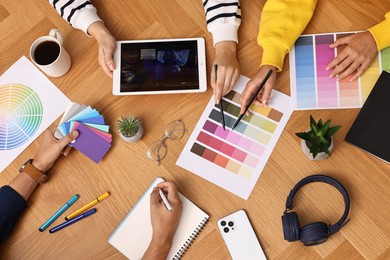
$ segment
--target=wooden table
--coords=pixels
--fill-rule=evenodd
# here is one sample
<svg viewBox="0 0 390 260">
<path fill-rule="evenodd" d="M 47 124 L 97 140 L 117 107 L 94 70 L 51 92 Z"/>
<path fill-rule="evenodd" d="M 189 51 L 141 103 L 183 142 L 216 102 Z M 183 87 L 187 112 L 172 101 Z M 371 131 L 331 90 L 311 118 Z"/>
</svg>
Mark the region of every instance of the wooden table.
<svg viewBox="0 0 390 260">
<path fill-rule="evenodd" d="M 186 254 L 184 259 L 228 259 L 229 255 L 216 225 L 216 220 L 239 209 L 245 209 L 268 258 L 345 259 L 359 258 L 376 259 L 390 259 L 390 169 L 389 165 L 347 144 L 343 139 L 360 109 L 351 109 L 304 111 L 294 112 L 279 140 L 249 199 L 246 201 L 175 165 L 176 161 L 212 94 L 211 87 L 206 93 L 197 94 L 113 97 L 110 78 L 106 77 L 97 62 L 97 46 L 94 40 L 67 25 L 45 0 L 26 0 L 12 1 L 0 0 L 0 74 L 23 55 L 27 56 L 30 45 L 37 38 L 48 33 L 51 28 L 59 28 L 65 39 L 64 45 L 72 57 L 72 69 L 62 78 L 51 78 L 52 82 L 73 101 L 90 105 L 96 108 L 104 115 L 113 135 L 113 146 L 102 162 L 96 164 L 75 149 L 67 158 L 61 158 L 50 172 L 51 180 L 38 188 L 29 201 L 29 208 L 21 218 L 13 233 L 0 247 L 0 259 L 124 259 L 123 255 L 107 242 L 108 238 L 154 179 L 159 176 L 176 182 L 180 191 L 201 208 L 210 214 L 210 221 Z M 154 0 L 102 1 L 93 1 L 106 25 L 118 40 L 185 37 L 204 37 L 206 41 L 208 72 L 210 71 L 214 54 L 211 35 L 207 32 L 201 0 L 163 1 Z M 350 223 L 325 243 L 315 247 L 304 247 L 300 242 L 290 243 L 283 239 L 281 220 L 286 198 L 291 188 L 302 178 L 315 173 L 322 173 L 336 178 L 343 183 L 349 192 L 351 200 Z M 390 5 L 390 0 L 344 1 L 328 0 L 319 2 L 313 18 L 304 33 L 317 33 L 366 29 L 382 20 Z M 336 190 L 328 185 L 314 184 L 305 187 L 296 197 L 295 204 L 301 225 L 316 221 L 336 223 L 345 208 L 342 199 Z M 333 124 L 341 124 L 342 128 L 335 136 L 335 150 L 328 160 L 316 162 L 308 161 L 300 150 L 300 141 L 294 134 L 307 128 L 310 113 L 316 118 L 331 119 Z M 241 0 L 243 19 L 239 33 L 240 40 L 238 56 L 242 74 L 251 77 L 258 69 L 262 53 L 256 42 L 260 13 L 265 1 Z M 55 234 L 41 233 L 37 229 L 49 216 L 75 193 L 82 195 L 75 205 L 80 206 L 108 190 L 112 196 L 97 206 L 99 214 Z M 176 119 L 182 119 L 190 131 L 179 141 L 167 141 L 168 154 L 159 167 L 152 161 L 144 158 L 148 144 L 160 138 L 166 125 Z M 145 134 L 141 141 L 133 144 L 122 142 L 115 128 L 119 116 L 135 113 L 145 124 Z M 0 185 L 8 184 L 18 173 L 19 166 L 38 151 L 41 136 L 1 173 Z M 287 59 L 284 68 L 278 76 L 276 88 L 289 95 L 289 69 Z M 54 224 L 62 222 L 59 218 Z"/>
</svg>

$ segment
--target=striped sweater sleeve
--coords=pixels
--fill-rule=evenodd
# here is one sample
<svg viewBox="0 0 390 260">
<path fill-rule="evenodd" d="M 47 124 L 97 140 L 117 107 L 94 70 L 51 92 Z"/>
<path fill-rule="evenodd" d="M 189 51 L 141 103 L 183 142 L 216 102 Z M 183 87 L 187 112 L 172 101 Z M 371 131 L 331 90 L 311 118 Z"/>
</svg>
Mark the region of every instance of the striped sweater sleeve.
<svg viewBox="0 0 390 260">
<path fill-rule="evenodd" d="M 214 45 L 222 41 L 233 41 L 238 42 L 237 32 L 241 22 L 241 10 L 239 0 L 203 0 L 203 4 L 205 12 L 206 18 L 207 28 L 210 33 L 212 33 Z"/>
<path fill-rule="evenodd" d="M 97 10 L 90 1 L 82 0 L 48 0 L 50 4 L 54 7 L 60 16 L 65 20 L 73 27 L 81 30 L 87 33 L 88 27 L 93 23 L 97 21 L 102 21 L 97 14 Z"/>
</svg>

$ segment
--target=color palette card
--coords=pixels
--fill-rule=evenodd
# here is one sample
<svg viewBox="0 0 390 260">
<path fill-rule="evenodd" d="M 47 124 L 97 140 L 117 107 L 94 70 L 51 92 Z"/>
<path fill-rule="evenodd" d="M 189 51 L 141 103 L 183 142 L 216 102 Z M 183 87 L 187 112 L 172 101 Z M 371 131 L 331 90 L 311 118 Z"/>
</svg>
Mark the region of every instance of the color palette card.
<svg viewBox="0 0 390 260">
<path fill-rule="evenodd" d="M 293 109 L 297 110 L 316 109 L 345 108 L 353 108 L 362 107 L 383 69 L 390 72 L 390 48 L 386 48 L 380 52 L 366 71 L 358 80 L 350 82 L 352 75 L 340 81 L 329 78 L 331 71 L 326 71 L 326 67 L 346 46 L 341 46 L 335 49 L 329 48 L 329 45 L 338 39 L 353 34 L 357 32 L 350 32 L 346 33 L 331 33 L 323 34 L 303 35 L 299 37 L 290 53 L 290 80 L 292 103 Z"/>
<path fill-rule="evenodd" d="M 97 110 L 85 105 L 73 102 L 68 105 L 67 109 L 64 113 L 59 125 L 54 134 L 55 137 L 59 139 L 65 136 L 76 129 L 79 133 L 79 136 L 71 146 L 77 149 L 86 155 L 91 159 L 97 163 L 100 161 L 107 152 L 111 146 L 112 136 L 109 132 L 109 125 L 105 125 L 104 118 Z"/>
<path fill-rule="evenodd" d="M 215 105 L 215 97 L 212 96 L 200 119 L 179 158 L 176 164 L 237 195 L 244 199 L 248 198 L 269 158 L 292 112 L 290 97 L 273 89 L 270 107 L 264 107 L 250 106 L 250 116 L 245 116 L 234 130 L 231 129 L 240 111 L 240 101 L 241 93 L 250 79 L 241 76 L 233 91 L 223 98 L 226 130 L 222 129 L 220 109 Z"/>
</svg>

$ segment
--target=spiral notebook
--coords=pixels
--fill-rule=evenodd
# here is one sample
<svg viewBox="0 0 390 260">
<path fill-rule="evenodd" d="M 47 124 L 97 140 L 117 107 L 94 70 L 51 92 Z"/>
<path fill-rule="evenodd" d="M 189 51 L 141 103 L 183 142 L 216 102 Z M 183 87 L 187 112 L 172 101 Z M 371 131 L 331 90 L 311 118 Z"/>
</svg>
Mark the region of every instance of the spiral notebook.
<svg viewBox="0 0 390 260">
<path fill-rule="evenodd" d="M 152 237 L 152 228 L 150 218 L 150 195 L 154 187 L 159 183 L 165 181 L 161 178 L 156 178 L 147 190 L 121 223 L 107 241 L 128 258 L 132 260 L 137 260 L 142 258 L 147 249 Z M 179 193 L 179 195 L 183 205 L 183 212 L 167 259 L 180 259 L 192 242 L 196 237 L 208 220 L 209 216 L 189 200 Z"/>
</svg>

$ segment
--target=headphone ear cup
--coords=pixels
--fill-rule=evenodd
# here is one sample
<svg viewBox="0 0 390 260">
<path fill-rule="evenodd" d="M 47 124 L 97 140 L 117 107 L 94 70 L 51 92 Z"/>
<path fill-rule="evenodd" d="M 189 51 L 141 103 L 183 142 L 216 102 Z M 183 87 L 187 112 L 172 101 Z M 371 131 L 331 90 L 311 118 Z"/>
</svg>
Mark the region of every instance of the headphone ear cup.
<svg viewBox="0 0 390 260">
<path fill-rule="evenodd" d="M 290 242 L 296 241 L 299 240 L 300 233 L 300 229 L 299 225 L 298 216 L 295 212 L 291 212 L 289 213 L 285 213 L 282 217 L 282 223 L 284 235 L 284 239 Z"/>
<path fill-rule="evenodd" d="M 300 231 L 300 241 L 306 246 L 311 246 L 319 244 L 325 242 L 330 235 L 329 229 L 327 225 L 325 223 L 321 222 L 316 222 L 305 225 Z"/>
</svg>

